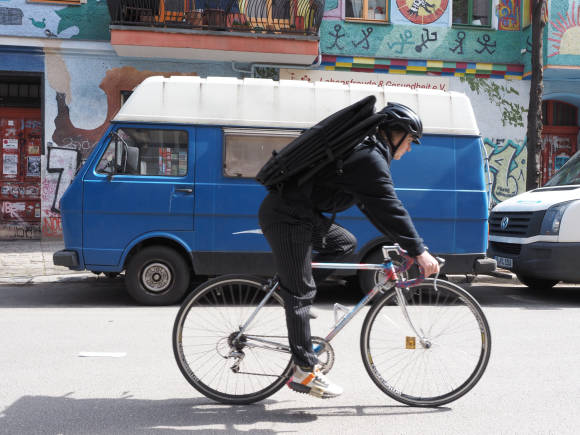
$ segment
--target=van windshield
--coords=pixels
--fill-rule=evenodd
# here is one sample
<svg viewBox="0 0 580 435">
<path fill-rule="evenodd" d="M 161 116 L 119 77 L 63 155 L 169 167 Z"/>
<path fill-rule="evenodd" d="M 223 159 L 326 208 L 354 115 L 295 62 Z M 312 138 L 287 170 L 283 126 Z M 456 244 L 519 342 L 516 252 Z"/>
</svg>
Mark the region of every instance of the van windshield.
<svg viewBox="0 0 580 435">
<path fill-rule="evenodd" d="M 543 187 L 548 187 L 570 185 L 580 184 L 580 152 L 577 152 L 571 159 L 564 164 L 561 168 Z"/>
</svg>

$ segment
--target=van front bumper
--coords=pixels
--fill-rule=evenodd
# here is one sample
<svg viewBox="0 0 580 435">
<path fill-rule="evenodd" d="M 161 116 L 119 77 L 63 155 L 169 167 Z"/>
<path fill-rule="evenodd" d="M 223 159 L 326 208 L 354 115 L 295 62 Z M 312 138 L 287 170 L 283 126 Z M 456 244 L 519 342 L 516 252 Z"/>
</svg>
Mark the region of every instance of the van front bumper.
<svg viewBox="0 0 580 435">
<path fill-rule="evenodd" d="M 580 269 L 578 261 L 580 254 L 580 243 L 568 243 L 538 242 L 527 244 L 511 244 L 491 242 L 488 251 L 488 256 L 497 260 L 499 266 L 510 270 L 517 274 L 528 277 L 569 282 L 580 282 Z M 512 261 L 512 266 L 506 265 L 505 258 Z"/>
<path fill-rule="evenodd" d="M 78 255 L 77 251 L 69 250 L 65 250 L 56 251 L 53 255 L 53 261 L 54 265 L 68 267 L 69 269 L 78 270 L 80 269 Z"/>
</svg>

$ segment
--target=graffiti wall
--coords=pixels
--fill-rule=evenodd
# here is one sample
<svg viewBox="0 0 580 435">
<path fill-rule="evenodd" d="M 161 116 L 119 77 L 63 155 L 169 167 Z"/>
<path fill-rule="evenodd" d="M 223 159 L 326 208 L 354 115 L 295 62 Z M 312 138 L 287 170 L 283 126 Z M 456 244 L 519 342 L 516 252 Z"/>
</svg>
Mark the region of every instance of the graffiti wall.
<svg viewBox="0 0 580 435">
<path fill-rule="evenodd" d="M 108 127 L 109 123 L 121 107 L 123 94 L 131 91 L 146 78 L 155 75 L 210 75 L 233 76 L 237 75 L 228 64 L 133 61 L 114 56 L 98 56 L 67 54 L 51 51 L 45 55 L 45 147 L 42 162 L 41 204 L 42 228 L 42 237 L 61 236 L 62 232 L 59 201 L 63 194 L 72 181 L 77 171 L 84 163 Z"/>
<path fill-rule="evenodd" d="M 520 80 L 485 79 L 487 86 L 480 83 L 476 86 L 472 86 L 466 81 L 459 79 L 451 79 L 451 90 L 462 92 L 469 95 L 489 159 L 491 204 L 494 205 L 512 196 L 525 191 L 527 151 L 525 144 L 527 117 L 527 112 L 521 110 L 528 107 L 530 81 Z M 514 119 L 518 112 L 522 117 L 518 120 Z"/>
<path fill-rule="evenodd" d="M 484 137 L 484 144 L 489 160 L 490 180 L 489 179 L 492 206 L 513 196 L 526 191 L 526 173 L 527 151 L 525 144 L 525 140 L 516 140 L 501 138 L 492 138 Z"/>
<path fill-rule="evenodd" d="M 87 0 L 86 4 L 69 6 L 47 3 L 32 3 L 25 0 L 0 0 L 0 35 L 33 37 L 40 38 L 55 38 L 68 39 L 72 38 L 90 40 L 110 40 L 109 28 L 110 20 L 106 0 Z"/>
</svg>

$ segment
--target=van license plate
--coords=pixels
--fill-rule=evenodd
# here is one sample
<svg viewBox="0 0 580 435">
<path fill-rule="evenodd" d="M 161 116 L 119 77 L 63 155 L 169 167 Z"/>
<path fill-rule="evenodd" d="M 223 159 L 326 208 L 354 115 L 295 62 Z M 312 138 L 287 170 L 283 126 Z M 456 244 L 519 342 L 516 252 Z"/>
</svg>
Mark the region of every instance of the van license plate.
<svg viewBox="0 0 580 435">
<path fill-rule="evenodd" d="M 497 266 L 501 267 L 502 268 L 510 269 L 513 268 L 513 259 L 509 258 L 496 256 L 495 259 L 497 262 Z"/>
</svg>

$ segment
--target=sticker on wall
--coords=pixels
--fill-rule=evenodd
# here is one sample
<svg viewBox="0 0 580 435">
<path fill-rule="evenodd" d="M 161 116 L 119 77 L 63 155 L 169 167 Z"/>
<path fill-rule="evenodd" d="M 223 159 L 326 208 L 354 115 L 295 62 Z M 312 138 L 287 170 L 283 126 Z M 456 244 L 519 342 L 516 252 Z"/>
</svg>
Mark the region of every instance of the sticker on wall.
<svg viewBox="0 0 580 435">
<path fill-rule="evenodd" d="M 2 170 L 4 176 L 13 177 L 18 175 L 18 154 L 4 154 L 3 157 L 3 172 Z"/>
<path fill-rule="evenodd" d="M 397 6 L 402 15 L 410 21 L 416 24 L 427 24 L 432 23 L 439 19 L 444 13 L 448 6 L 448 0 L 397 0 Z"/>
<path fill-rule="evenodd" d="M 28 157 L 27 166 L 27 177 L 40 177 L 40 171 L 41 165 L 40 156 L 30 156 Z"/>
<path fill-rule="evenodd" d="M 3 139 L 2 141 L 3 145 L 3 149 L 8 150 L 8 149 L 17 150 L 18 148 L 18 139 Z"/>
</svg>

